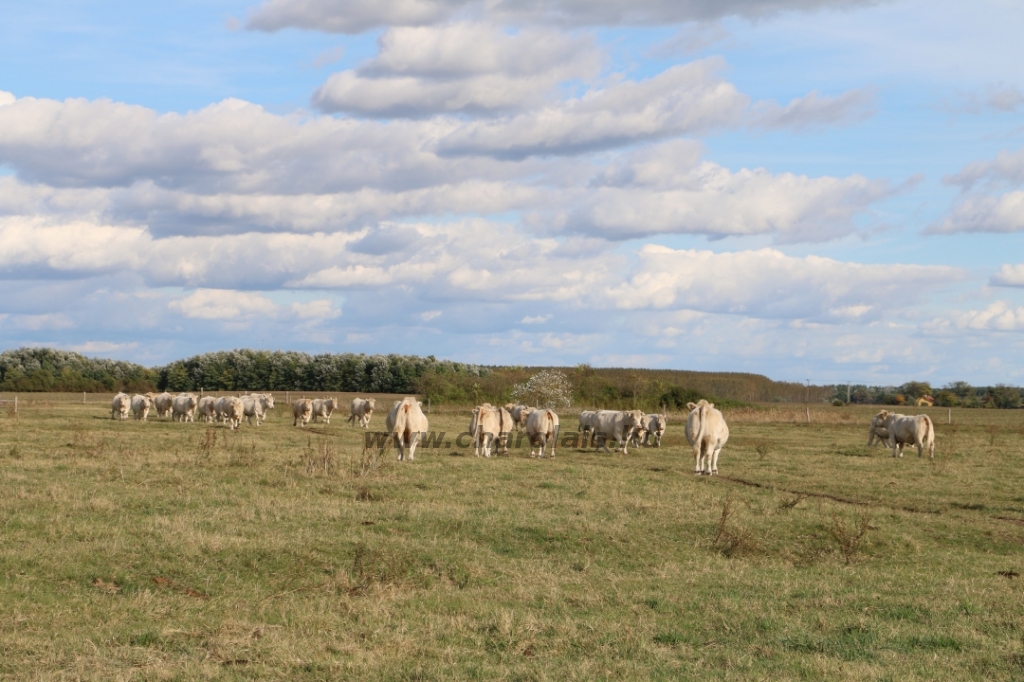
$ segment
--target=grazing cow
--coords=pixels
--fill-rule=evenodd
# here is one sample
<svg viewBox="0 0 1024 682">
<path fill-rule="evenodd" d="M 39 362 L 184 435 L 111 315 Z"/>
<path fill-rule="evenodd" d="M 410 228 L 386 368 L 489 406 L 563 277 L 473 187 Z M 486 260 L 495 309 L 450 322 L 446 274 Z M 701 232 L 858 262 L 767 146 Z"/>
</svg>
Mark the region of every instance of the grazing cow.
<svg viewBox="0 0 1024 682">
<path fill-rule="evenodd" d="M 199 401 L 196 409 L 196 413 L 201 421 L 209 423 L 215 421 L 217 416 L 216 411 L 216 405 L 217 399 L 210 396 L 204 396 Z"/>
<path fill-rule="evenodd" d="M 628 442 L 635 430 L 641 428 L 644 422 L 643 414 L 640 410 L 622 411 L 616 411 L 604 410 L 597 413 L 594 440 L 595 451 L 603 447 L 606 452 L 610 452 L 606 442 L 610 439 L 616 440 L 619 445 L 621 454 L 628 454 L 627 449 Z"/>
<path fill-rule="evenodd" d="M 882 418 L 884 426 L 888 433 L 888 443 L 893 452 L 893 457 L 902 457 L 904 444 L 912 444 L 917 448 L 919 459 L 924 449 L 928 450 L 930 459 L 934 459 L 934 425 L 928 415 L 906 416 L 888 412 L 883 410 L 876 416 Z"/>
<path fill-rule="evenodd" d="M 198 402 L 198 398 L 194 394 L 188 393 L 183 393 L 173 398 L 172 405 L 172 420 L 181 422 L 194 421 L 194 415 Z"/>
<path fill-rule="evenodd" d="M 370 399 L 356 398 L 352 400 L 350 407 L 350 416 L 347 421 L 355 423 L 364 428 L 368 428 L 369 423 L 375 406 L 375 399 L 371 398 Z"/>
<path fill-rule="evenodd" d="M 313 407 L 312 400 L 303 398 L 293 402 L 292 408 L 293 412 L 293 426 L 298 426 L 302 427 L 309 422 L 312 417 Z"/>
<path fill-rule="evenodd" d="M 173 396 L 167 392 L 164 392 L 159 394 L 148 394 L 152 400 L 152 406 L 156 411 L 158 418 L 165 418 L 169 416 L 171 412 L 173 400 Z"/>
<path fill-rule="evenodd" d="M 312 421 L 315 423 L 319 417 L 324 418 L 325 423 L 329 424 L 330 417 L 334 410 L 338 408 L 338 403 L 337 399 L 332 397 L 327 399 L 316 399 L 312 401 Z"/>
<path fill-rule="evenodd" d="M 521 427 L 525 427 L 531 408 L 525 405 L 512 405 L 511 409 L 506 406 L 513 420 L 513 422 L 516 431 L 520 431 Z"/>
<path fill-rule="evenodd" d="M 422 410 L 422 404 L 413 397 L 407 397 L 402 400 L 395 402 L 386 419 L 386 427 L 389 434 L 393 437 L 398 453 L 398 460 L 402 461 L 405 457 L 405 450 L 408 449 L 408 460 L 413 461 L 416 448 L 420 439 L 428 431 L 428 421 Z"/>
<path fill-rule="evenodd" d="M 255 416 L 256 422 L 256 426 L 260 426 L 261 422 L 265 420 L 267 410 L 274 409 L 274 401 L 271 394 L 250 394 L 242 399 L 244 408 L 244 415 L 248 424 L 252 425 L 252 420 Z"/>
<path fill-rule="evenodd" d="M 729 430 L 721 412 L 702 398 L 697 404 L 688 403 L 687 407 L 691 410 L 688 416 L 685 430 L 686 438 L 693 449 L 695 460 L 695 474 L 713 475 L 718 473 L 717 463 L 720 452 L 728 440 Z"/>
<path fill-rule="evenodd" d="M 229 396 L 224 399 L 224 414 L 225 420 L 233 431 L 239 428 L 245 412 L 244 403 L 242 399 L 234 396 Z"/>
<path fill-rule="evenodd" d="M 508 454 L 508 437 L 512 427 L 511 414 L 504 408 L 485 403 L 473 409 L 469 427 L 469 431 L 473 438 L 476 456 L 480 456 L 482 450 L 485 457 L 490 457 L 493 443 L 497 442 L 503 453 Z"/>
<path fill-rule="evenodd" d="M 131 407 L 131 397 L 121 391 L 112 399 L 111 410 L 111 419 L 127 420 Z"/>
<path fill-rule="evenodd" d="M 888 443 L 889 435 L 884 423 L 885 419 L 882 415 L 884 413 L 888 415 L 895 415 L 902 418 L 905 415 L 893 413 L 888 413 L 883 411 L 873 417 L 869 426 L 869 437 L 867 445 L 870 447 L 884 442 Z"/>
<path fill-rule="evenodd" d="M 140 395 L 136 394 L 131 399 L 131 411 L 133 412 L 135 420 L 147 421 L 148 415 L 152 405 L 151 398 L 147 395 Z"/>
<path fill-rule="evenodd" d="M 598 411 L 585 410 L 580 412 L 579 419 L 579 423 L 578 432 L 582 432 L 582 438 L 581 447 L 585 449 L 588 445 L 590 439 L 596 433 Z"/>
<path fill-rule="evenodd" d="M 532 409 L 527 416 L 526 429 L 527 436 L 531 446 L 530 457 L 538 456 L 544 459 L 546 443 L 551 442 L 551 458 L 555 458 L 555 451 L 559 430 L 559 416 L 550 409 Z M 539 449 L 538 454 L 533 453 L 536 445 Z"/>
<path fill-rule="evenodd" d="M 665 414 L 652 414 L 646 416 L 645 434 L 643 441 L 644 445 L 650 445 L 653 439 L 654 446 L 660 448 L 662 438 L 666 430 L 667 418 Z"/>
</svg>

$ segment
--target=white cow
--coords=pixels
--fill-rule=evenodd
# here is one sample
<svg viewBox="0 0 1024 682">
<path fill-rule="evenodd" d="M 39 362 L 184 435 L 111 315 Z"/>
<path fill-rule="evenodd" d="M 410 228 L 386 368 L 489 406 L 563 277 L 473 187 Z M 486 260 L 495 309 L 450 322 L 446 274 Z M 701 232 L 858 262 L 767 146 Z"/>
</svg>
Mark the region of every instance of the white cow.
<svg viewBox="0 0 1024 682">
<path fill-rule="evenodd" d="M 239 428 L 245 412 L 244 403 L 242 399 L 234 396 L 225 397 L 224 406 L 224 414 L 225 420 L 233 431 Z"/>
<path fill-rule="evenodd" d="M 428 430 L 428 421 L 422 410 L 422 404 L 413 397 L 407 397 L 400 401 L 396 401 L 386 419 L 386 427 L 389 434 L 393 437 L 399 453 L 398 460 L 402 461 L 405 457 L 405 449 L 408 449 L 408 457 L 410 461 L 414 460 L 415 450 L 421 438 Z"/>
<path fill-rule="evenodd" d="M 302 427 L 309 422 L 312 417 L 313 407 L 312 400 L 303 398 L 293 402 L 292 406 L 293 414 L 293 426 L 298 426 Z"/>
<path fill-rule="evenodd" d="M 350 422 L 356 422 L 364 428 L 368 428 L 369 423 L 375 406 L 375 399 L 372 398 L 368 399 L 356 398 L 351 401 L 350 410 L 351 414 L 347 421 Z"/>
<path fill-rule="evenodd" d="M 332 397 L 327 399 L 316 399 L 312 401 L 312 421 L 315 423 L 321 416 L 328 425 L 332 412 L 338 407 L 338 400 Z"/>
<path fill-rule="evenodd" d="M 579 423 L 578 432 L 582 432 L 582 437 L 581 448 L 587 448 L 591 437 L 593 437 L 596 431 L 598 419 L 597 420 L 598 411 L 586 410 L 580 412 L 579 419 Z"/>
<path fill-rule="evenodd" d="M 513 427 L 510 413 L 504 408 L 485 403 L 473 409 L 469 428 L 469 432 L 473 438 L 476 456 L 480 456 L 481 450 L 486 458 L 491 456 L 492 446 L 496 441 L 502 449 L 502 454 L 508 454 L 508 437 Z"/>
<path fill-rule="evenodd" d="M 131 409 L 136 420 L 147 421 L 148 415 L 152 405 L 151 398 L 147 395 L 140 395 L 136 394 L 131 399 Z"/>
<path fill-rule="evenodd" d="M 505 407 L 509 412 L 513 420 L 516 431 L 520 431 L 521 427 L 525 427 L 531 408 L 525 405 L 511 405 L 511 409 L 507 404 Z"/>
<path fill-rule="evenodd" d="M 194 421 L 194 415 L 198 402 L 198 398 L 194 394 L 188 393 L 182 393 L 172 399 L 172 420 L 185 422 L 188 421 Z"/>
<path fill-rule="evenodd" d="M 646 416 L 645 435 L 643 441 L 644 445 L 650 445 L 653 439 L 654 446 L 660 448 L 662 438 L 666 430 L 667 418 L 665 414 L 652 414 Z"/>
<path fill-rule="evenodd" d="M 871 446 L 885 442 L 887 443 L 889 439 L 889 433 L 884 424 L 885 418 L 881 415 L 884 413 L 888 415 L 894 415 L 901 417 L 906 416 L 901 414 L 891 413 L 883 411 L 873 417 L 869 426 L 869 439 L 867 445 Z"/>
<path fill-rule="evenodd" d="M 214 407 L 215 421 L 224 421 L 227 413 L 227 400 L 228 396 L 223 396 L 215 399 Z"/>
<path fill-rule="evenodd" d="M 248 424 L 252 425 L 252 419 L 256 418 L 256 426 L 260 426 L 261 422 L 265 420 L 267 410 L 274 409 L 274 400 L 272 394 L 251 394 L 243 398 L 244 415 Z"/>
<path fill-rule="evenodd" d="M 893 457 L 902 457 L 904 444 L 913 444 L 917 449 L 920 458 L 923 450 L 927 448 L 930 458 L 934 459 L 934 426 L 929 415 L 904 416 L 882 410 L 877 416 L 882 418 L 884 426 L 888 433 L 888 443 L 893 452 Z"/>
<path fill-rule="evenodd" d="M 204 396 L 199 401 L 196 409 L 196 413 L 201 420 L 205 422 L 214 422 L 217 418 L 215 405 L 217 399 L 210 396 Z"/>
<path fill-rule="evenodd" d="M 152 405 L 155 409 L 159 418 L 164 418 L 170 415 L 173 402 L 173 397 L 169 392 L 164 392 L 159 394 L 148 394 L 152 399 Z"/>
<path fill-rule="evenodd" d="M 685 430 L 686 438 L 693 449 L 695 460 L 695 474 L 702 474 L 713 475 L 718 473 L 717 463 L 720 452 L 728 440 L 729 430 L 721 412 L 702 398 L 697 404 L 688 403 L 687 407 L 691 410 L 688 416 Z"/>
<path fill-rule="evenodd" d="M 119 392 L 112 400 L 111 409 L 111 419 L 127 420 L 131 407 L 131 397 L 123 392 Z"/>
<path fill-rule="evenodd" d="M 602 410 L 597 413 L 594 440 L 595 451 L 603 447 L 606 452 L 610 452 L 607 443 L 609 439 L 616 440 L 619 445 L 621 454 L 628 454 L 627 449 L 628 442 L 635 430 L 641 428 L 644 421 L 641 410 L 619 411 Z"/>
<path fill-rule="evenodd" d="M 530 457 L 538 456 L 545 458 L 545 448 L 547 443 L 551 442 L 551 458 L 555 458 L 555 451 L 559 430 L 559 416 L 550 409 L 533 409 L 528 414 L 526 424 L 526 433 L 531 446 Z M 536 455 L 534 451 L 536 445 L 539 449 Z"/>
</svg>

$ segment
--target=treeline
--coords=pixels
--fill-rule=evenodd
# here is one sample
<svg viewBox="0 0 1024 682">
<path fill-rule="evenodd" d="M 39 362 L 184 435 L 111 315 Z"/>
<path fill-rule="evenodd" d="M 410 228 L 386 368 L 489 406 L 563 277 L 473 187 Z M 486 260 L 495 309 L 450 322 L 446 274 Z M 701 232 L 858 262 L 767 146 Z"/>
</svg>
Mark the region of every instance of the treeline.
<svg viewBox="0 0 1024 682">
<path fill-rule="evenodd" d="M 137 364 L 115 360 L 89 358 L 74 352 L 43 348 L 22 348 L 0 352 L 0 391 L 17 392 L 108 392 L 118 390 L 142 392 L 155 388 L 159 372 Z"/>
<path fill-rule="evenodd" d="M 499 404 L 510 401 L 514 387 L 525 383 L 544 368 L 562 371 L 571 386 L 573 406 L 654 411 L 664 406 L 676 410 L 703 397 L 724 406 L 760 402 L 820 403 L 825 402 L 891 405 L 915 404 L 920 397 L 931 396 L 937 406 L 1016 408 L 1024 406 L 1022 389 L 1009 386 L 973 387 L 965 382 L 954 382 L 935 391 L 927 382 L 912 382 L 896 387 L 856 385 L 820 386 L 774 381 L 760 374 L 612 368 L 595 368 L 583 363 L 574 367 L 552 368 L 515 366 L 489 367 L 416 356 L 342 353 L 312 355 L 300 352 L 239 350 L 205 353 L 153 368 L 122 361 L 91 358 L 73 352 L 42 348 L 25 348 L 0 352 L 0 391 L 15 392 L 54 391 L 98 392 L 127 391 L 235 391 L 258 390 L 417 394 L 436 403 L 477 404 L 486 401 Z"/>
<path fill-rule="evenodd" d="M 900 386 L 888 386 L 844 385 L 836 386 L 833 395 L 833 402 L 848 402 L 854 404 L 899 405 L 915 405 L 926 396 L 932 398 L 935 406 L 951 407 L 1014 409 L 1024 407 L 1024 389 L 1003 384 L 987 387 L 975 387 L 963 381 L 949 383 L 936 390 L 928 382 L 909 382 Z"/>
</svg>

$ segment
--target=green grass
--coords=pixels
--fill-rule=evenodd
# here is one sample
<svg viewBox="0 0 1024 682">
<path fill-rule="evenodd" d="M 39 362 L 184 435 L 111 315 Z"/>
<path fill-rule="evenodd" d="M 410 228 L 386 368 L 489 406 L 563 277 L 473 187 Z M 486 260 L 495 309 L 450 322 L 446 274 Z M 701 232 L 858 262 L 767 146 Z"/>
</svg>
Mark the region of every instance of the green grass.
<svg viewBox="0 0 1024 682">
<path fill-rule="evenodd" d="M 526 447 L 488 460 L 454 447 L 418 451 L 415 462 L 397 463 L 390 452 L 375 468 L 362 460 L 361 433 L 338 419 L 302 430 L 293 427 L 282 406 L 261 428 L 111 421 L 103 403 L 76 404 L 59 396 L 24 396 L 17 416 L 4 407 L 0 417 L 0 674 L 5 679 L 571 680 L 724 679 L 1012 680 L 1024 678 L 1024 488 L 1024 411 L 954 411 L 952 426 L 934 409 L 938 437 L 935 461 L 865 447 L 869 408 L 816 408 L 806 425 L 803 409 L 727 411 L 732 437 L 720 458 L 718 478 L 696 477 L 676 414 L 661 449 L 631 450 L 627 457 L 560 448 L 556 460 L 529 459 Z M 430 415 L 432 428 L 458 435 L 469 415 L 446 410 Z M 574 431 L 575 417 L 563 416 L 564 433 Z"/>
</svg>

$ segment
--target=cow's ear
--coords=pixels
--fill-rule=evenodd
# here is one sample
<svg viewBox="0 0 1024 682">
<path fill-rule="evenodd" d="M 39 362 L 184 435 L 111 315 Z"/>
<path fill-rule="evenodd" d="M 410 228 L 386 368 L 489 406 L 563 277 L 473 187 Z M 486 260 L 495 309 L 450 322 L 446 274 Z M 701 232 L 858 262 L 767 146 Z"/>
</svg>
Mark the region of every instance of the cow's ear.
<svg viewBox="0 0 1024 682">
<path fill-rule="evenodd" d="M 714 404 L 712 403 L 708 403 L 708 407 L 710 408 L 714 408 Z"/>
<path fill-rule="evenodd" d="M 692 412 L 692 410 L 696 409 L 697 405 L 692 402 L 688 402 L 687 404 L 687 408 L 691 410 Z"/>
</svg>

